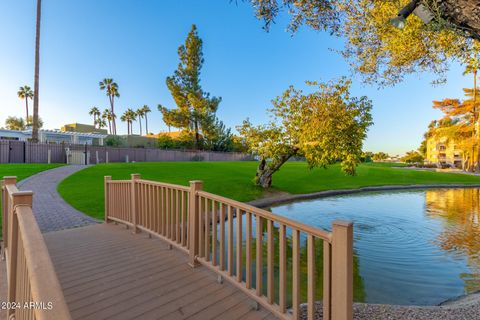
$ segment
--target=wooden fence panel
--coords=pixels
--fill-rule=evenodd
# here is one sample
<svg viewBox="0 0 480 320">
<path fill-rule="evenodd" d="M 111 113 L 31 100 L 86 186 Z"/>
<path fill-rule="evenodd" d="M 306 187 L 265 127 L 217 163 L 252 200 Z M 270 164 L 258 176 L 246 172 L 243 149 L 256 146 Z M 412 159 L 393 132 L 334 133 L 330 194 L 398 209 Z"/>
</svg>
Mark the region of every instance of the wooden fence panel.
<svg viewBox="0 0 480 320">
<path fill-rule="evenodd" d="M 49 163 L 67 163 L 67 158 L 70 163 L 83 164 L 94 164 L 98 163 L 113 162 L 132 162 L 197 161 L 235 161 L 250 160 L 254 159 L 250 155 L 231 152 L 219 152 L 176 150 L 166 150 L 151 148 L 119 148 L 104 146 L 98 146 L 67 144 L 56 144 L 36 143 L 11 140 L 0 140 L 0 163 Z M 69 157 L 66 151 L 67 149 L 71 151 Z"/>
<path fill-rule="evenodd" d="M 8 163 L 9 161 L 9 148 L 8 141 L 4 140 L 1 140 L 0 143 L 0 163 Z"/>
</svg>

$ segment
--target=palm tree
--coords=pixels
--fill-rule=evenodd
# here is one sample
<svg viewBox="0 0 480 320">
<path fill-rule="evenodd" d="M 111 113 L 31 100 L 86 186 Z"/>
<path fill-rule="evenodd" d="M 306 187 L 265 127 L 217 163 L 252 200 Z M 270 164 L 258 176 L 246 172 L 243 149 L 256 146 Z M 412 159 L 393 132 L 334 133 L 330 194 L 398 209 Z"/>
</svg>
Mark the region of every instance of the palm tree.
<svg viewBox="0 0 480 320">
<path fill-rule="evenodd" d="M 105 109 L 102 115 L 102 119 L 103 119 L 108 123 L 109 133 L 112 134 L 112 122 L 113 116 L 110 110 L 109 109 Z"/>
<path fill-rule="evenodd" d="M 121 121 L 123 122 L 127 122 L 127 135 L 131 134 L 130 133 L 130 129 L 129 122 L 127 119 L 127 115 L 125 111 L 120 118 Z"/>
<path fill-rule="evenodd" d="M 89 115 L 94 117 L 94 122 L 93 120 L 94 128 L 96 128 L 97 122 L 100 118 L 101 113 L 97 107 L 92 107 L 89 112 Z"/>
<path fill-rule="evenodd" d="M 136 121 L 137 117 L 137 113 L 133 110 L 129 108 L 130 109 L 127 109 L 128 118 L 130 122 L 130 129 L 132 135 L 133 133 L 133 121 Z"/>
<path fill-rule="evenodd" d="M 34 84 L 34 88 L 33 111 L 33 118 L 32 137 L 32 141 L 37 142 L 38 140 L 38 133 L 39 125 L 38 121 L 39 117 L 39 71 L 40 56 L 39 58 L 40 52 L 40 32 L 41 10 L 41 0 L 37 0 L 37 5 L 36 28 L 35 54 L 35 61 Z"/>
<path fill-rule="evenodd" d="M 150 108 L 146 105 L 145 104 L 142 108 L 143 112 L 143 116 L 145 117 L 145 122 L 146 132 L 147 136 L 149 134 L 148 127 L 148 113 L 152 112 L 151 111 Z"/>
<path fill-rule="evenodd" d="M 17 93 L 18 97 L 21 99 L 25 99 L 26 105 L 26 118 L 24 119 L 29 119 L 29 114 L 28 99 L 32 99 L 34 95 L 33 96 L 33 92 L 29 86 L 25 85 L 22 87 L 20 87 L 18 92 Z M 27 121 L 27 125 L 29 124 Z"/>
<path fill-rule="evenodd" d="M 121 121 L 126 122 L 127 122 L 127 133 L 128 135 L 133 134 L 133 128 L 132 124 L 136 119 L 136 112 L 134 111 L 130 108 L 128 108 L 123 114 L 121 117 Z"/>
<path fill-rule="evenodd" d="M 136 110 L 136 116 L 138 116 L 139 122 L 140 132 L 141 137 L 142 135 L 142 119 L 145 114 L 143 108 L 140 108 Z"/>
<path fill-rule="evenodd" d="M 118 89 L 118 85 L 110 78 L 106 78 L 99 82 L 100 90 L 105 90 L 107 95 L 109 98 L 112 116 L 112 130 L 114 135 L 117 135 L 115 118 L 116 118 L 114 110 L 114 101 L 115 97 L 119 97 L 120 95 Z"/>
<path fill-rule="evenodd" d="M 96 120 L 96 125 L 98 125 L 98 129 L 101 129 L 107 126 L 106 120 L 102 118 L 99 116 Z"/>
</svg>

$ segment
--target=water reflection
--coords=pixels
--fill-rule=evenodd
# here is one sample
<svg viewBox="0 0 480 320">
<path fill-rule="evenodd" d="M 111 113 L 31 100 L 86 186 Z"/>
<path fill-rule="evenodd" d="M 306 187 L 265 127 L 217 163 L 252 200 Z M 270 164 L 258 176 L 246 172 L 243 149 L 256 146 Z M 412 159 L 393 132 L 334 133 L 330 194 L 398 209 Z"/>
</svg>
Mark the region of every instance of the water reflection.
<svg viewBox="0 0 480 320">
<path fill-rule="evenodd" d="M 287 227 L 286 230 L 286 302 L 287 306 L 291 306 L 292 300 L 292 289 L 293 285 L 292 272 L 293 267 L 292 230 Z M 307 302 L 307 238 L 305 234 L 301 233 L 300 240 L 300 303 Z M 315 275 L 316 299 L 321 301 L 323 298 L 323 240 L 319 239 L 315 239 L 316 263 Z M 274 249 L 273 253 L 274 266 L 275 292 L 275 302 L 279 304 L 279 290 L 278 286 L 280 277 L 280 237 L 279 226 L 274 223 L 273 227 Z M 262 224 L 262 259 L 263 263 L 262 276 L 262 290 L 264 295 L 267 296 L 267 261 L 268 257 L 267 238 L 267 225 L 264 221 Z M 359 274 L 359 265 L 357 256 L 355 256 L 353 269 L 354 273 L 354 297 L 355 301 L 364 301 L 365 297 L 365 293 L 363 281 Z M 252 258 L 251 262 L 252 274 L 252 287 L 256 289 L 256 249 L 257 243 L 255 218 L 252 221 Z M 246 232 L 245 228 L 247 216 L 242 214 L 242 281 L 246 281 Z M 237 256 L 236 252 L 237 226 L 238 220 L 234 217 L 232 234 L 234 241 L 232 261 L 232 273 L 236 275 Z M 228 230 L 228 221 L 224 221 L 225 234 L 225 238 L 229 239 Z M 224 266 L 228 269 L 228 264 L 227 257 L 228 251 L 226 245 L 224 253 L 226 261 Z M 220 237 L 220 227 L 218 227 L 217 232 L 218 240 Z M 217 253 L 217 261 L 220 261 L 219 250 Z M 217 247 L 221 244 L 217 240 Z"/>
<path fill-rule="evenodd" d="M 307 224 L 329 230 L 334 219 L 345 219 L 354 221 L 354 244 L 356 264 L 356 278 L 359 283 L 355 301 L 363 301 L 375 303 L 434 305 L 451 298 L 480 289 L 480 262 L 479 189 L 436 189 L 432 190 L 398 191 L 394 192 L 376 192 L 298 202 L 273 208 L 274 212 L 303 222 Z"/>
<path fill-rule="evenodd" d="M 479 213 L 480 205 L 479 201 L 480 189 L 449 189 L 445 190 L 426 191 L 426 212 L 429 217 L 441 220 L 443 226 L 442 231 L 438 237 L 436 242 L 442 249 L 451 254 L 452 258 L 462 260 L 466 258 L 469 266 L 471 270 L 462 274 L 461 277 L 465 284 L 465 292 L 470 293 L 480 290 L 480 232 Z"/>
</svg>

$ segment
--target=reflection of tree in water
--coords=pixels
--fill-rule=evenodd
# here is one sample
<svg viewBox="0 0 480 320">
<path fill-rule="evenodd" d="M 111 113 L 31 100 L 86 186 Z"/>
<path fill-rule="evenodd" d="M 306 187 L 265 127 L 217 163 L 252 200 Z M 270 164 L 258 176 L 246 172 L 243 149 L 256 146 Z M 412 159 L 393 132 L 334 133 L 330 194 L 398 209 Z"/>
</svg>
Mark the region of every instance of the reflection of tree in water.
<svg viewBox="0 0 480 320">
<path fill-rule="evenodd" d="M 300 283 L 301 299 L 302 303 L 307 301 L 307 242 L 306 235 L 301 232 L 300 255 L 300 271 L 301 279 Z M 322 300 L 323 296 L 323 240 L 315 239 L 316 261 L 316 300 Z M 291 306 L 292 291 L 292 241 L 291 230 L 287 229 L 286 246 L 287 268 L 286 277 L 287 299 L 287 304 Z M 279 240 L 279 226 L 274 224 L 274 266 L 275 300 L 277 304 L 279 301 L 279 280 L 279 263 L 280 259 L 279 254 L 280 247 Z M 360 276 L 358 258 L 354 255 L 353 277 L 354 285 L 354 301 L 361 302 L 365 301 L 365 290 L 363 280 Z M 262 224 L 263 234 L 263 255 L 262 259 L 263 263 L 263 294 L 267 296 L 267 224 L 265 219 Z M 256 279 L 256 240 L 254 231 L 252 237 L 252 286 L 255 287 Z M 245 266 L 246 258 L 245 235 L 243 237 L 243 261 L 242 265 Z M 234 266 L 236 266 L 236 254 L 234 254 Z M 243 275 L 244 282 L 246 275 L 244 266 Z M 234 228 L 236 231 L 236 220 Z M 243 228 L 245 225 L 245 221 L 243 221 Z M 227 240 L 229 235 L 226 235 Z"/>
<path fill-rule="evenodd" d="M 426 190 L 426 198 L 427 214 L 432 218 L 441 217 L 444 224 L 442 232 L 438 238 L 438 242 L 441 248 L 454 254 L 454 255 L 467 256 L 468 264 L 472 270 L 472 274 L 463 274 L 462 278 L 465 282 L 465 289 L 467 293 L 480 290 L 480 202 L 479 204 L 480 189 L 468 188 L 464 189 L 432 190 Z"/>
</svg>

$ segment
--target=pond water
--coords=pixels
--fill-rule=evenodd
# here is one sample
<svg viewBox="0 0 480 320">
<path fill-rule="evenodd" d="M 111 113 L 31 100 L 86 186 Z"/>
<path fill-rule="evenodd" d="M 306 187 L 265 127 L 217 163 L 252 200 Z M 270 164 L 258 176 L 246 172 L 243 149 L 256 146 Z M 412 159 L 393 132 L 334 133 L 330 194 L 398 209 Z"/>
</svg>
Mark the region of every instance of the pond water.
<svg viewBox="0 0 480 320">
<path fill-rule="evenodd" d="M 282 205 L 271 208 L 274 213 L 323 229 L 331 230 L 331 221 L 339 219 L 353 220 L 354 224 L 355 300 L 371 303 L 403 304 L 414 305 L 435 305 L 454 297 L 480 290 L 480 224 L 479 203 L 480 189 L 470 188 L 466 189 L 442 189 L 386 192 L 376 192 L 325 198 Z"/>
</svg>

